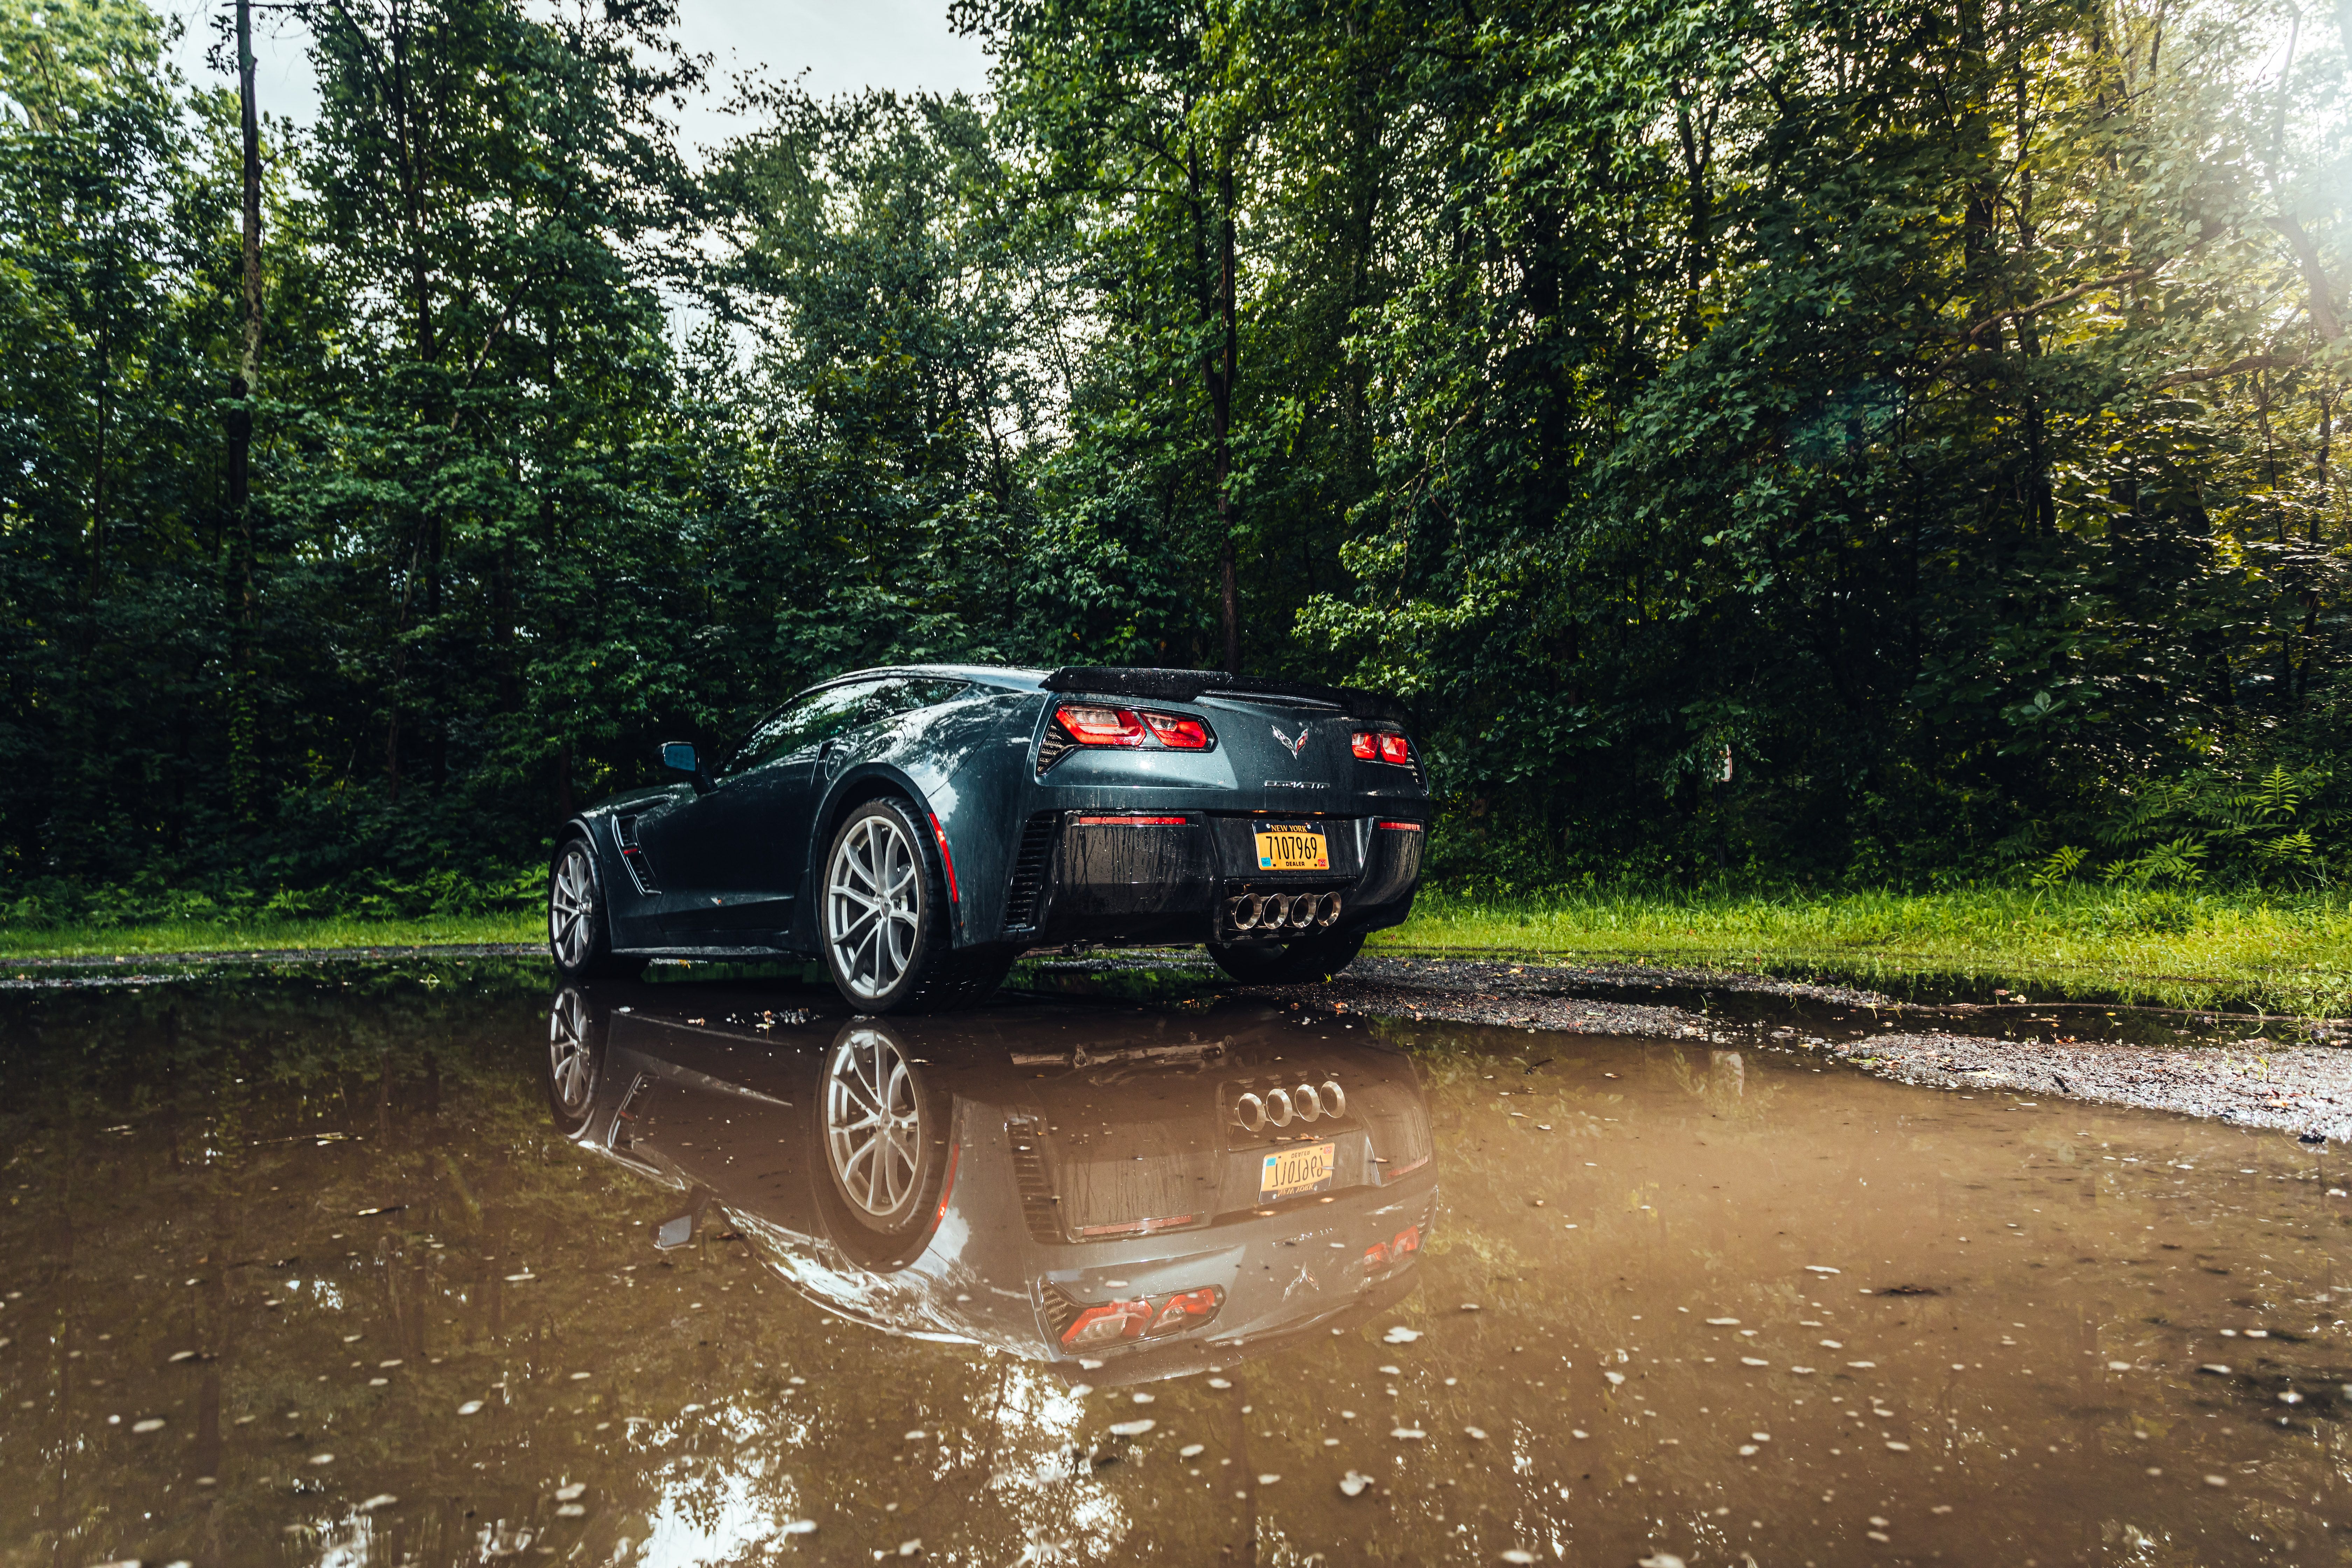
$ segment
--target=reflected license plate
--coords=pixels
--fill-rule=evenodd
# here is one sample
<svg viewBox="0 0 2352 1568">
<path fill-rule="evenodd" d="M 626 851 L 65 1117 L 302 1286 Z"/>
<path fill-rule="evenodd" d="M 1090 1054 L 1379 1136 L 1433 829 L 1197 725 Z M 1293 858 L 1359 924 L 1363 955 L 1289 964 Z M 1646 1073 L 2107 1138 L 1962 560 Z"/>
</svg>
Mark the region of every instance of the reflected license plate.
<svg viewBox="0 0 2352 1568">
<path fill-rule="evenodd" d="M 1329 862 L 1326 835 L 1302 825 L 1271 825 L 1256 829 L 1255 836 L 1260 870 L 1329 870 Z"/>
<path fill-rule="evenodd" d="M 1327 1142 L 1276 1151 L 1264 1156 L 1261 1177 L 1260 1202 L 1320 1192 L 1332 1184 L 1337 1143 Z"/>
</svg>

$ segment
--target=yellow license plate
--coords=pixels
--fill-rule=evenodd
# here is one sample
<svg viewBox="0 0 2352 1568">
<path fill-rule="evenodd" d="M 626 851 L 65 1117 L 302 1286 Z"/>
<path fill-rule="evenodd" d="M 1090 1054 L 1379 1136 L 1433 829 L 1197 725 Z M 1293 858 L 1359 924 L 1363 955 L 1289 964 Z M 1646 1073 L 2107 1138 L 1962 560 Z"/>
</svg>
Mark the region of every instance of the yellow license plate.
<svg viewBox="0 0 2352 1568">
<path fill-rule="evenodd" d="M 1260 1202 L 1318 1192 L 1332 1184 L 1336 1143 L 1326 1142 L 1281 1150 L 1265 1155 L 1262 1167 Z"/>
<path fill-rule="evenodd" d="M 1260 870 L 1329 870 L 1329 862 L 1327 840 L 1324 833 L 1301 826 L 1281 825 L 1259 828 L 1255 836 Z"/>
</svg>

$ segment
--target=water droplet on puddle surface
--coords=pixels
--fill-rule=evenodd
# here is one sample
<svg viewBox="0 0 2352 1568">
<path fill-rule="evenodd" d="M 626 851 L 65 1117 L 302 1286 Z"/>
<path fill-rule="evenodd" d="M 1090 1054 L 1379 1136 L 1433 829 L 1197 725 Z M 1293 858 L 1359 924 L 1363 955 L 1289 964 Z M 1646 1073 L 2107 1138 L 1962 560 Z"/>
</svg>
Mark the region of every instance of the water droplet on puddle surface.
<svg viewBox="0 0 2352 1568">
<path fill-rule="evenodd" d="M 147 1433 L 161 1429 L 165 1424 L 162 1418 L 146 1418 L 132 1424 L 131 1430 L 135 1433 Z"/>
<path fill-rule="evenodd" d="M 467 1401 L 458 1406 L 457 1412 L 460 1416 L 469 1415 L 478 1413 L 484 1406 L 484 1402 L 478 1399 Z"/>
<path fill-rule="evenodd" d="M 1123 1437 L 1139 1436 L 1153 1429 L 1156 1426 L 1156 1421 L 1148 1418 L 1113 1424 L 1108 1428 L 1111 1435 Z"/>
<path fill-rule="evenodd" d="M 1391 1326 L 1383 1336 L 1383 1342 L 1390 1344 L 1410 1343 L 1422 1337 L 1422 1331 L 1401 1325 Z"/>
<path fill-rule="evenodd" d="M 1393 1438 L 1401 1440 L 1419 1440 L 1424 1438 L 1426 1435 L 1424 1430 L 1417 1427 L 1399 1426 L 1391 1429 L 1390 1436 Z"/>
<path fill-rule="evenodd" d="M 1207 1380 L 1207 1384 L 1210 1388 L 1221 1390 L 1229 1389 L 1233 1386 L 1230 1381 L 1220 1377 L 1213 1377 Z"/>
<path fill-rule="evenodd" d="M 1345 1496 L 1352 1498 L 1360 1495 L 1372 1484 L 1372 1479 L 1350 1468 L 1339 1482 L 1339 1489 Z"/>
</svg>

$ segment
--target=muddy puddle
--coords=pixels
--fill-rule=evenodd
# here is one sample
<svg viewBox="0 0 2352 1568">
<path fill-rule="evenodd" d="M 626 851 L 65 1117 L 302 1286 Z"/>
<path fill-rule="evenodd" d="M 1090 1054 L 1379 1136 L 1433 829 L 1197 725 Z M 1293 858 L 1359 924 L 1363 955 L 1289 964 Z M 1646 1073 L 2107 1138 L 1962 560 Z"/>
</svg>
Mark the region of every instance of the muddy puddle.
<svg viewBox="0 0 2352 1568">
<path fill-rule="evenodd" d="M 1225 999 L 1156 1005 L 1017 997 L 959 1020 L 858 1021 L 813 989 L 683 983 L 555 993 L 531 965 L 488 962 L 1 996 L 0 1564 L 1079 1563 L 2320 1563 L 2350 1561 L 2345 1436 L 2352 1384 L 2334 1267 L 2352 1217 L 2336 1152 L 2285 1135 L 2138 1112 L 1882 1082 L 1800 1051 L 1341 1018 Z"/>
</svg>

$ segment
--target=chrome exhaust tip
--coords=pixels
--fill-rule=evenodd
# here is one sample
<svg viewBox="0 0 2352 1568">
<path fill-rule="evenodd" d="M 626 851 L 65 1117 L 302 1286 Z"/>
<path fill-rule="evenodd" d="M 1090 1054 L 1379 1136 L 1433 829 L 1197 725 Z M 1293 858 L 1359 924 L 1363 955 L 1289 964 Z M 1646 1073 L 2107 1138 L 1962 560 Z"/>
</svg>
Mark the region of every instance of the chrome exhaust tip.
<svg viewBox="0 0 2352 1568">
<path fill-rule="evenodd" d="M 1302 1083 L 1290 1092 L 1301 1120 L 1314 1121 L 1325 1114 L 1325 1107 L 1321 1097 L 1313 1086 Z"/>
<path fill-rule="evenodd" d="M 1328 1114 L 1335 1120 L 1344 1118 L 1347 1113 L 1347 1098 L 1343 1088 L 1335 1079 L 1327 1079 L 1320 1087 L 1320 1100 Z"/>
<path fill-rule="evenodd" d="M 1290 895 L 1277 894 L 1264 895 L 1263 903 L 1263 924 L 1269 929 L 1278 929 L 1288 923 L 1289 913 L 1294 902 Z"/>
<path fill-rule="evenodd" d="M 1265 1128 L 1268 1121 L 1268 1113 L 1264 1100 L 1255 1093 L 1243 1093 L 1235 1101 L 1235 1123 L 1245 1132 L 1256 1133 Z"/>
<path fill-rule="evenodd" d="M 1253 895 L 1241 895 L 1230 900 L 1226 911 L 1229 927 L 1237 931 L 1252 931 L 1258 925 L 1264 901 L 1262 898 Z"/>
<path fill-rule="evenodd" d="M 1277 1088 L 1271 1090 L 1265 1098 L 1268 1122 L 1276 1127 L 1286 1127 L 1297 1114 L 1289 1091 Z"/>
<path fill-rule="evenodd" d="M 1337 921 L 1342 911 L 1342 900 L 1340 895 L 1335 892 L 1325 896 L 1323 900 L 1321 911 L 1317 918 L 1316 924 L 1326 929 Z"/>
<path fill-rule="evenodd" d="M 1318 912 L 1322 901 L 1317 895 L 1307 894 L 1295 900 L 1290 922 L 1292 928 L 1302 931 L 1313 928 L 1318 921 Z"/>
</svg>

